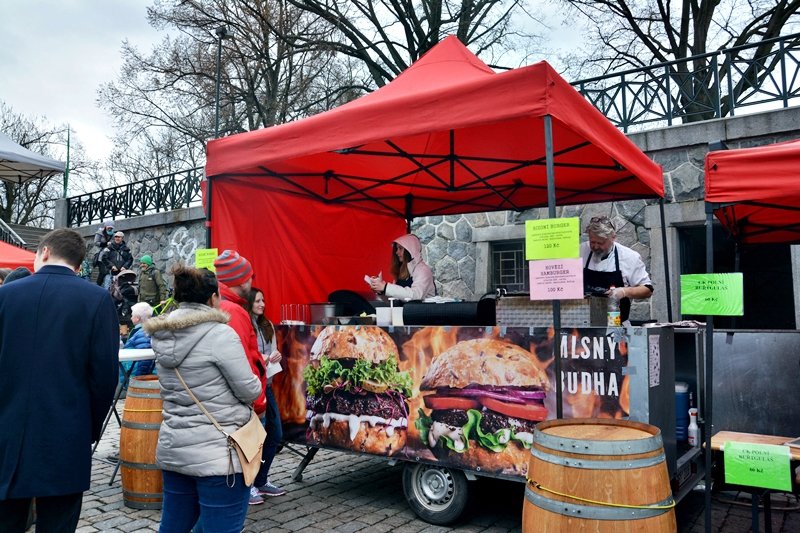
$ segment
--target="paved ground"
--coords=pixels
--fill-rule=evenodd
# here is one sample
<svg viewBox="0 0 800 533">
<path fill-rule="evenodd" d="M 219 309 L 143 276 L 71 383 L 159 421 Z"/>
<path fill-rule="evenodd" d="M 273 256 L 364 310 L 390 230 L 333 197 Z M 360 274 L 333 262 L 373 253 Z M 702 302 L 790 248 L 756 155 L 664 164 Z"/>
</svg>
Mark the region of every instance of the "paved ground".
<svg viewBox="0 0 800 533">
<path fill-rule="evenodd" d="M 466 512 L 460 521 L 452 527 L 433 526 L 417 518 L 409 508 L 402 493 L 402 466 L 389 466 L 383 459 L 321 450 L 306 470 L 302 482 L 293 482 L 290 477 L 301 459 L 285 448 L 273 464 L 272 481 L 290 491 L 287 495 L 270 499 L 263 505 L 250 507 L 244 531 L 277 533 L 292 532 L 386 532 L 403 533 L 456 531 L 473 532 L 495 532 L 520 531 L 524 491 L 523 484 L 489 479 L 480 479 L 471 485 L 471 499 Z M 95 459 L 93 466 L 92 487 L 85 495 L 79 533 L 158 531 L 160 511 L 144 511 L 127 508 L 123 505 L 119 475 L 109 487 L 113 466 Z M 749 500 L 744 500 L 738 505 L 716 498 L 713 505 L 712 531 L 716 533 L 736 533 L 750 531 L 751 519 Z M 795 497 L 773 496 L 773 533 L 800 533 L 800 505 Z M 704 531 L 703 494 L 698 492 L 691 494 L 678 505 L 677 516 L 680 533 L 699 533 Z M 104 457 L 116 451 L 119 430 L 113 418 L 95 457 Z M 736 494 L 723 494 L 729 500 Z"/>
</svg>

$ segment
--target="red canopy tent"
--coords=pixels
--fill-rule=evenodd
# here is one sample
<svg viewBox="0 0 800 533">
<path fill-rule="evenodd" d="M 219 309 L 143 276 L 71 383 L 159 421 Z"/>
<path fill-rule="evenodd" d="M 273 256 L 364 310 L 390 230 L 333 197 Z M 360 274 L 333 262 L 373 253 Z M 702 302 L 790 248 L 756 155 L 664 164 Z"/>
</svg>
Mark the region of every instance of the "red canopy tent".
<svg viewBox="0 0 800 533">
<path fill-rule="evenodd" d="M 266 291 L 269 315 L 276 317 L 279 303 L 321 301 L 334 289 L 364 290 L 363 274 L 387 273 L 391 239 L 405 232 L 404 221 L 422 216 L 505 210 L 663 196 L 662 169 L 647 157 L 545 62 L 501 73 L 494 73 L 454 37 L 446 38 L 385 87 L 336 109 L 291 123 L 208 141 L 206 174 L 211 242 L 218 248 L 235 248 L 252 260 L 257 276 L 255 284 Z"/>
<path fill-rule="evenodd" d="M 790 243 L 800 243 L 800 154 L 800 139 L 776 144 L 733 150 L 718 150 L 709 152 L 705 158 L 706 215 L 706 268 L 708 273 L 714 273 L 713 238 L 712 224 L 714 215 L 739 244 Z M 706 428 L 713 427 L 713 392 L 714 332 L 713 316 L 708 316 L 706 328 L 705 385 L 706 394 L 704 415 Z M 706 456 L 706 504 L 705 517 L 706 523 L 710 523 L 711 481 L 711 453 Z M 711 448 L 711 431 L 706 431 L 705 438 L 706 450 Z"/>
<path fill-rule="evenodd" d="M 710 203 L 716 217 L 739 243 L 800 243 L 800 140 L 744 149 L 711 151 L 707 154 L 705 165 L 706 202 Z"/>
<path fill-rule="evenodd" d="M 25 267 L 32 271 L 35 255 L 34 253 L 7 243 L 0 240 L 0 268 L 9 268 L 14 269 L 21 266 Z"/>
</svg>

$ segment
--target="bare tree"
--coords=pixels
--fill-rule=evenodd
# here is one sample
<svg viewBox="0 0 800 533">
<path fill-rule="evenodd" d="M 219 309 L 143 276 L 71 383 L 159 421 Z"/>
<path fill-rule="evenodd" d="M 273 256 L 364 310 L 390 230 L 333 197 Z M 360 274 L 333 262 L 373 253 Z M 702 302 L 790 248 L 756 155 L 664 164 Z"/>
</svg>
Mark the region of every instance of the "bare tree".
<svg viewBox="0 0 800 533">
<path fill-rule="evenodd" d="M 216 65 L 218 41 L 214 30 L 225 26 L 229 36 L 222 44 L 220 107 L 221 119 L 220 131 L 224 134 L 246 131 L 282 123 L 343 102 L 354 89 L 363 91 L 364 83 L 353 80 L 337 63 L 334 51 L 297 46 L 282 35 L 325 35 L 320 23 L 284 0 L 186 0 L 179 3 L 156 2 L 147 12 L 152 26 L 174 31 L 147 55 L 127 43 L 122 46 L 124 65 L 118 79 L 103 86 L 99 93 L 99 103 L 112 114 L 122 134 L 120 139 L 126 147 L 138 141 L 138 150 L 149 152 L 161 150 L 184 159 L 197 159 L 198 150 L 214 133 Z M 150 156 L 148 164 L 160 164 L 155 173 L 164 173 L 166 158 L 160 162 Z M 148 155 L 136 157 L 143 162 Z"/>
<path fill-rule="evenodd" d="M 583 61 L 572 63 L 572 70 L 589 67 L 596 74 L 690 58 L 719 50 L 760 43 L 757 47 L 736 51 L 723 57 L 718 69 L 723 79 L 733 71 L 732 65 L 748 64 L 748 57 L 766 58 L 776 45 L 766 40 L 800 30 L 800 0 L 644 0 L 556 0 L 555 4 L 572 8 L 565 19 L 572 24 L 576 14 L 582 14 L 592 29 L 588 34 L 585 48 L 588 52 Z M 671 68 L 671 75 L 677 84 L 685 88 L 686 94 L 699 95 L 694 103 L 687 103 L 687 97 L 682 97 L 690 120 L 709 118 L 696 109 L 711 106 L 707 94 L 715 79 L 707 57 L 678 62 Z M 751 62 L 738 78 L 730 81 L 734 85 L 732 93 L 725 96 L 721 104 L 723 115 L 728 112 L 731 97 L 768 76 L 778 58 L 774 57 L 765 64 Z"/>
<path fill-rule="evenodd" d="M 496 62 L 506 53 L 513 50 L 519 58 L 533 45 L 538 43 L 538 37 L 524 33 L 513 24 L 514 16 L 519 15 L 536 22 L 526 10 L 527 2 L 520 0 L 288 0 L 291 4 L 325 21 L 333 30 L 328 37 L 309 34 L 294 35 L 294 39 L 311 47 L 325 47 L 352 58 L 365 66 L 374 84 L 379 87 L 390 81 L 447 35 L 455 35 L 477 55 L 489 56 L 488 62 Z"/>
<path fill-rule="evenodd" d="M 53 218 L 53 202 L 63 195 L 63 175 L 59 174 L 45 178 L 29 180 L 21 184 L 0 181 L 0 218 L 6 222 L 43 227 L 51 227 Z M 57 160 L 65 160 L 67 147 L 67 125 L 49 125 L 44 117 L 33 118 L 14 112 L 11 107 L 0 101 L 0 130 L 7 134 L 10 138 L 25 148 Z M 70 140 L 70 190 L 79 191 L 98 183 L 98 165 L 88 158 L 79 140 L 73 135 Z"/>
</svg>

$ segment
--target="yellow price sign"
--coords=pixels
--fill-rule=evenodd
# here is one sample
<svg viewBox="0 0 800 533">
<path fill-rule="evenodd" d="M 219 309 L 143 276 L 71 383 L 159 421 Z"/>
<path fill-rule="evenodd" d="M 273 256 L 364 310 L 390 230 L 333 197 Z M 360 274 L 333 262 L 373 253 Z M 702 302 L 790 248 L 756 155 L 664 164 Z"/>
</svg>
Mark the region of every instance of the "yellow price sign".
<svg viewBox="0 0 800 533">
<path fill-rule="evenodd" d="M 525 230 L 526 260 L 573 258 L 579 258 L 579 237 L 580 219 L 576 217 L 570 218 L 561 218 L 526 221 Z"/>
<path fill-rule="evenodd" d="M 218 248 L 212 248 L 210 249 L 196 249 L 195 254 L 195 268 L 206 268 L 215 273 L 214 261 L 218 256 Z"/>
</svg>

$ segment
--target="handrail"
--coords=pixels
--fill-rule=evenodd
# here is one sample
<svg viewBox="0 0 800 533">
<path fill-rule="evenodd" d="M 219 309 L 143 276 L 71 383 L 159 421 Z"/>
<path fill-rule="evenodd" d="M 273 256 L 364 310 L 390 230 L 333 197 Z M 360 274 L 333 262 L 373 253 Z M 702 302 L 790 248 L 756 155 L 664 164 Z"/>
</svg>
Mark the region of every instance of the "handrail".
<svg viewBox="0 0 800 533">
<path fill-rule="evenodd" d="M 200 204 L 202 199 L 200 185 L 203 175 L 202 166 L 194 168 L 88 193 L 73 197 L 67 198 L 67 223 L 69 227 L 83 226 L 107 219 L 126 218 L 185 208 Z"/>
<path fill-rule="evenodd" d="M 644 130 L 646 126 L 655 127 L 671 126 L 675 121 L 690 122 L 733 116 L 743 107 L 756 106 L 789 107 L 800 102 L 800 32 L 789 35 L 768 39 L 756 43 L 705 53 L 637 69 L 632 69 L 578 81 L 571 84 L 616 126 L 626 132 Z M 107 218 L 130 217 L 199 205 L 201 201 L 200 185 L 202 168 L 186 170 L 68 198 L 68 223 L 70 227 L 91 224 Z M 741 52 L 777 44 L 777 48 L 760 56 L 742 57 Z"/>
<path fill-rule="evenodd" d="M 27 245 L 26 241 L 19 236 L 6 222 L 0 219 L 0 240 L 17 246 L 23 248 L 25 248 Z"/>
<path fill-rule="evenodd" d="M 660 127 L 673 125 L 675 121 L 690 122 L 735 116 L 736 110 L 751 106 L 772 107 L 787 107 L 800 101 L 800 32 L 753 43 L 701 54 L 645 67 L 589 78 L 571 84 L 613 123 L 625 132 L 645 130 L 645 126 Z M 765 53 L 756 55 L 764 45 L 771 49 Z M 753 50 L 752 58 L 741 53 Z"/>
</svg>

